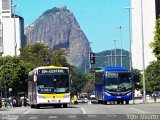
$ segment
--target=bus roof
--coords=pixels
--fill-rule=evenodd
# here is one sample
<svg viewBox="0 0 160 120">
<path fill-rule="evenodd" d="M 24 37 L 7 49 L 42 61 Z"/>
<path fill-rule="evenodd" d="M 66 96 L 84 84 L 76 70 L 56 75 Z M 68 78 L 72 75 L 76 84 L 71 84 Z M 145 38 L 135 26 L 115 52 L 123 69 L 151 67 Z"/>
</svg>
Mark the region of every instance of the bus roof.
<svg viewBox="0 0 160 120">
<path fill-rule="evenodd" d="M 40 66 L 42 67 L 38 67 L 29 72 L 29 75 L 32 75 L 40 69 L 70 69 L 68 67 L 64 67 L 54 66 Z"/>
<path fill-rule="evenodd" d="M 122 67 L 105 67 L 104 69 L 105 73 L 107 71 L 121 71 L 128 72 L 130 71 L 126 68 Z"/>
</svg>

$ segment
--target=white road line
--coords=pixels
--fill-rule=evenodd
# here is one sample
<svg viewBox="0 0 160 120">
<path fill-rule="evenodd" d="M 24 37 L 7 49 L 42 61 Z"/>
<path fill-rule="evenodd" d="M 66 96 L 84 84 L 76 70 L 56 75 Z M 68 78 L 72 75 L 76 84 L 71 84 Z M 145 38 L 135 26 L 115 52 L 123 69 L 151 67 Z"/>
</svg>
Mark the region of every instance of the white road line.
<svg viewBox="0 0 160 120">
<path fill-rule="evenodd" d="M 74 115 L 69 115 L 68 118 L 76 118 L 78 116 Z"/>
<path fill-rule="evenodd" d="M 83 114 L 86 114 L 86 110 L 85 112 L 84 108 L 81 108 L 81 109 L 83 112 Z"/>
<path fill-rule="evenodd" d="M 147 113 L 147 112 L 139 110 L 140 109 L 130 108 L 131 109 L 141 113 Z"/>
<path fill-rule="evenodd" d="M 56 119 L 58 117 L 56 116 L 50 116 L 47 118 L 52 119 Z"/>
<path fill-rule="evenodd" d="M 34 109 L 30 109 L 32 110 L 29 110 L 25 112 L 20 116 L 22 116 L 32 111 Z"/>
<path fill-rule="evenodd" d="M 94 115 L 88 115 L 88 117 L 96 117 L 96 115 L 92 114 Z"/>
<path fill-rule="evenodd" d="M 37 119 L 36 115 L 35 117 L 31 117 L 27 118 L 31 120 L 32 119 Z"/>
</svg>

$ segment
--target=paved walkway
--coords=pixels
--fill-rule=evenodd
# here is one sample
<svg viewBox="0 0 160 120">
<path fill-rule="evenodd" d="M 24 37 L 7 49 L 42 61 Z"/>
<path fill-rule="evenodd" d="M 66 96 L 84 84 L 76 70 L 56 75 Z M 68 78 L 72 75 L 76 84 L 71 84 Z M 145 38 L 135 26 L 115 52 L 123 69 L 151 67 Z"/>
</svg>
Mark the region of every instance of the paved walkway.
<svg viewBox="0 0 160 120">
<path fill-rule="evenodd" d="M 146 102 L 144 103 L 160 103 L 160 98 L 158 98 L 158 100 L 157 98 L 155 102 L 154 99 L 146 99 Z M 135 104 L 144 104 L 143 99 L 135 99 L 134 102 L 135 100 Z M 130 103 L 131 105 L 133 102 L 133 100 L 131 100 Z"/>
</svg>

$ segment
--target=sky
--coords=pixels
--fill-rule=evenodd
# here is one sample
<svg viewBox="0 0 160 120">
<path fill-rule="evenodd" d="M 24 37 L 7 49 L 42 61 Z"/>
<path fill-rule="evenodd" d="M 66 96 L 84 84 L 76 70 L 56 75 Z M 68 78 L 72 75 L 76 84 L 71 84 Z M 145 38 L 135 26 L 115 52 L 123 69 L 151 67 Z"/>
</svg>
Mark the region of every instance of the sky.
<svg viewBox="0 0 160 120">
<path fill-rule="evenodd" d="M 128 27 L 129 23 L 129 11 L 124 7 L 130 7 L 131 5 L 131 1 L 129 0 L 12 0 L 12 4 L 17 4 L 20 6 L 16 7 L 16 14 L 22 16 L 24 19 L 25 26 L 27 26 L 31 24 L 40 16 L 47 10 L 52 8 L 55 7 L 67 6 L 67 10 L 68 9 L 72 12 L 79 24 L 82 30 L 85 34 L 91 44 L 91 48 L 93 52 L 98 53 L 96 52 L 101 52 L 107 50 L 115 49 L 114 39 L 115 41 L 116 39 L 116 48 L 121 48 L 121 37 L 122 35 L 122 48 L 129 51 L 130 42 L 129 37 L 129 31 Z M 120 29 L 116 27 L 119 26 L 124 26 L 121 30 L 122 34 L 120 35 Z"/>
</svg>

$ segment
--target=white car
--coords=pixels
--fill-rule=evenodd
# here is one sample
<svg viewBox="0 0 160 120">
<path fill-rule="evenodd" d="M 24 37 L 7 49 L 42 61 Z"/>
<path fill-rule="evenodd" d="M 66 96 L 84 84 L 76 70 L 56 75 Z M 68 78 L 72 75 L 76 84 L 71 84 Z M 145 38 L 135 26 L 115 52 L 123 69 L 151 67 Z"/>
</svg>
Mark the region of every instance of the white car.
<svg viewBox="0 0 160 120">
<path fill-rule="evenodd" d="M 77 103 L 82 103 L 82 99 L 80 98 L 78 98 L 77 101 Z"/>
<path fill-rule="evenodd" d="M 86 98 L 82 98 L 82 103 L 88 103 L 88 99 Z"/>
</svg>

